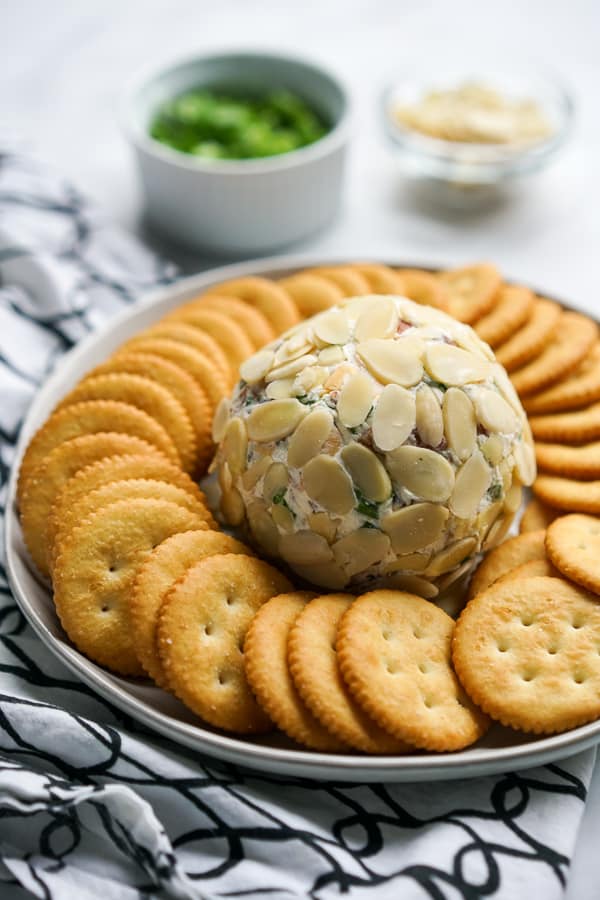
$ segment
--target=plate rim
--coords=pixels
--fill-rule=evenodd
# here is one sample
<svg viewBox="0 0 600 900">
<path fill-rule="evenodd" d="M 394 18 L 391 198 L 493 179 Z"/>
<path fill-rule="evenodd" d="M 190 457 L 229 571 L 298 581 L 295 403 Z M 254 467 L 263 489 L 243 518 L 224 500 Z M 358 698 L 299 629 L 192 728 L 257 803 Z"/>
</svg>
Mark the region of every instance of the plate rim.
<svg viewBox="0 0 600 900">
<path fill-rule="evenodd" d="M 20 609 L 44 645 L 95 692 L 144 725 L 177 743 L 222 761 L 277 774 L 321 780 L 417 782 L 421 780 L 450 780 L 494 774 L 516 767 L 527 768 L 570 756 L 600 742 L 600 719 L 566 732 L 531 739 L 526 743 L 497 748 L 479 748 L 480 757 L 464 758 L 472 749 L 437 755 L 373 756 L 321 753 L 309 750 L 273 747 L 226 735 L 177 719 L 128 691 L 126 681 L 96 665 L 63 639 L 59 639 L 47 628 L 21 580 L 19 567 L 26 564 L 19 559 L 16 547 L 20 528 L 16 508 L 16 487 L 19 464 L 30 436 L 48 414 L 52 397 L 74 369 L 87 358 L 95 347 L 113 339 L 115 347 L 122 342 L 121 329 L 147 315 L 160 314 L 201 290 L 227 279 L 249 276 L 277 274 L 323 265 L 347 264 L 361 254 L 322 254 L 280 255 L 221 265 L 149 291 L 79 342 L 58 360 L 57 365 L 39 388 L 24 418 L 12 460 L 5 507 L 4 547 L 8 581 Z M 412 263 L 369 254 L 369 261 L 400 267 L 445 268 L 448 264 Z M 577 305 L 558 300 L 566 308 L 577 310 Z M 47 589 L 31 569 L 28 573 Z M 533 288 L 547 297 L 549 293 Z"/>
</svg>

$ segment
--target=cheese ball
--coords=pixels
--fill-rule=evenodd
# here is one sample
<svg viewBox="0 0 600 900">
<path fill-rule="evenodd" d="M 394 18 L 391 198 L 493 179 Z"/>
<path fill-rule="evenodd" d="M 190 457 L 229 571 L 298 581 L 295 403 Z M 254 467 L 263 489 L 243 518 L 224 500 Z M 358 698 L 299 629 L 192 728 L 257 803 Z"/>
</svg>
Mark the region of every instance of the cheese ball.
<svg viewBox="0 0 600 900">
<path fill-rule="evenodd" d="M 222 516 L 229 525 L 243 527 L 260 554 L 282 560 L 303 579 L 319 587 L 354 590 L 383 586 L 408 590 L 431 599 L 472 566 L 478 553 L 502 541 L 521 502 L 521 487 L 532 483 L 536 474 L 533 444 L 526 415 L 504 369 L 472 329 L 440 311 L 402 297 L 377 295 L 353 298 L 294 327 L 243 363 L 232 398 L 221 403 L 213 422 Z"/>
</svg>

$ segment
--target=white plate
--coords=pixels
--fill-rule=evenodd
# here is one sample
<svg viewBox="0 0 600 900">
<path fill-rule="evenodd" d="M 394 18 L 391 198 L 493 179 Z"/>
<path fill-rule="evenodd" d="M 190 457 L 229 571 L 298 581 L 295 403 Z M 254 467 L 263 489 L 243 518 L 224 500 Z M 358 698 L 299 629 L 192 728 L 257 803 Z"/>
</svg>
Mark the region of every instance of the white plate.
<svg viewBox="0 0 600 900">
<path fill-rule="evenodd" d="M 541 738 L 529 737 L 495 725 L 476 746 L 457 753 L 377 757 L 318 753 L 302 749 L 283 738 L 240 739 L 222 734 L 204 725 L 175 698 L 149 683 L 118 677 L 90 662 L 69 643 L 56 616 L 48 586 L 34 574 L 24 547 L 15 506 L 16 473 L 23 450 L 34 431 L 45 421 L 54 405 L 90 369 L 101 362 L 126 339 L 154 322 L 169 310 L 203 290 L 225 279 L 251 274 L 282 275 L 299 268 L 339 261 L 294 257 L 279 257 L 250 263 L 227 266 L 190 278 L 154 293 L 134 307 L 123 312 L 106 328 L 83 341 L 63 358 L 34 401 L 22 429 L 8 490 L 6 524 L 6 555 L 10 584 L 21 609 L 46 646 L 89 686 L 118 707 L 156 731 L 199 752 L 222 760 L 265 771 L 297 776 L 348 781 L 411 781 L 465 778 L 542 764 L 570 755 L 600 741 L 600 720 L 560 735 Z"/>
</svg>

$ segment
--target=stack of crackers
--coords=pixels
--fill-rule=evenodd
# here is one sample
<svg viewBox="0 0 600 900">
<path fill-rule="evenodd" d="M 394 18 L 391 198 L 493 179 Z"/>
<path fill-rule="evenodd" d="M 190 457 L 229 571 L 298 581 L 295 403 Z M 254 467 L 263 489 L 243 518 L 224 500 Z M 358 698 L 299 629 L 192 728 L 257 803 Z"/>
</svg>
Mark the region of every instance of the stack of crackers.
<svg viewBox="0 0 600 900">
<path fill-rule="evenodd" d="M 258 733 L 277 727 L 305 746 L 318 750 L 399 753 L 416 747 L 433 751 L 457 750 L 482 736 L 492 718 L 524 730 L 555 731 L 600 716 L 592 657 L 600 645 L 593 580 L 558 560 L 574 518 L 595 529 L 597 520 L 584 516 L 557 517 L 560 511 L 600 512 L 600 484 L 594 441 L 600 439 L 600 362 L 596 323 L 524 288 L 504 284 L 496 268 L 486 263 L 437 274 L 370 263 L 313 268 L 281 279 L 250 277 L 224 283 L 183 305 L 120 347 L 107 361 L 93 370 L 64 398 L 27 447 L 19 474 L 18 501 L 24 538 L 38 572 L 52 581 L 57 612 L 70 640 L 93 661 L 123 676 L 147 676 L 176 695 L 210 725 L 238 733 Z M 231 391 L 243 361 L 288 328 L 348 297 L 375 293 L 403 295 L 443 310 L 474 327 L 506 367 L 531 419 L 541 474 L 534 487 L 537 498 L 524 513 L 519 547 L 543 547 L 548 556 L 511 557 L 511 540 L 489 554 L 476 574 L 468 603 L 457 623 L 429 601 L 399 591 L 375 591 L 358 598 L 343 593 L 318 597 L 296 588 L 284 573 L 256 557 L 250 548 L 220 530 L 197 483 L 207 472 L 214 450 L 212 425 L 216 407 Z M 519 697 L 538 714 L 544 684 L 561 685 L 565 671 L 581 689 L 569 704 L 570 716 L 520 717 L 497 707 L 522 669 L 527 669 Z M 511 570 L 523 563 L 512 580 L 496 568 L 507 553 Z M 498 634 L 497 658 L 482 637 Z M 506 624 L 521 614 L 536 628 Z M 495 674 L 479 680 L 474 660 Z M 530 661 L 546 643 L 544 665 Z M 559 634 L 557 623 L 584 622 Z"/>
</svg>

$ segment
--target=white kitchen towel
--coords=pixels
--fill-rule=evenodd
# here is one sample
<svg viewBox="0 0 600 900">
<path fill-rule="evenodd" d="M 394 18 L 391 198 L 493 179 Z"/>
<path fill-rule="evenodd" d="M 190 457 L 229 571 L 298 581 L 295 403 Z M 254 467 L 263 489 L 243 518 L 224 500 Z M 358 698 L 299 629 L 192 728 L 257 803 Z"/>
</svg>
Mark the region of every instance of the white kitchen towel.
<svg viewBox="0 0 600 900">
<path fill-rule="evenodd" d="M 306 898 L 474 900 L 480 898 L 561 897 L 595 759 L 591 750 L 554 765 L 470 781 L 403 785 L 320 782 L 257 774 L 196 755 L 151 733 L 78 681 L 50 654 L 28 626 L 10 594 L 3 566 L 0 572 L 0 896 L 35 896 L 52 900 L 128 900 L 141 897 L 188 898 Z M 0 504 L 4 505 L 7 479 L 19 425 L 38 386 L 67 347 L 152 287 L 170 280 L 175 272 L 107 221 L 70 185 L 25 157 L 0 152 Z"/>
</svg>

